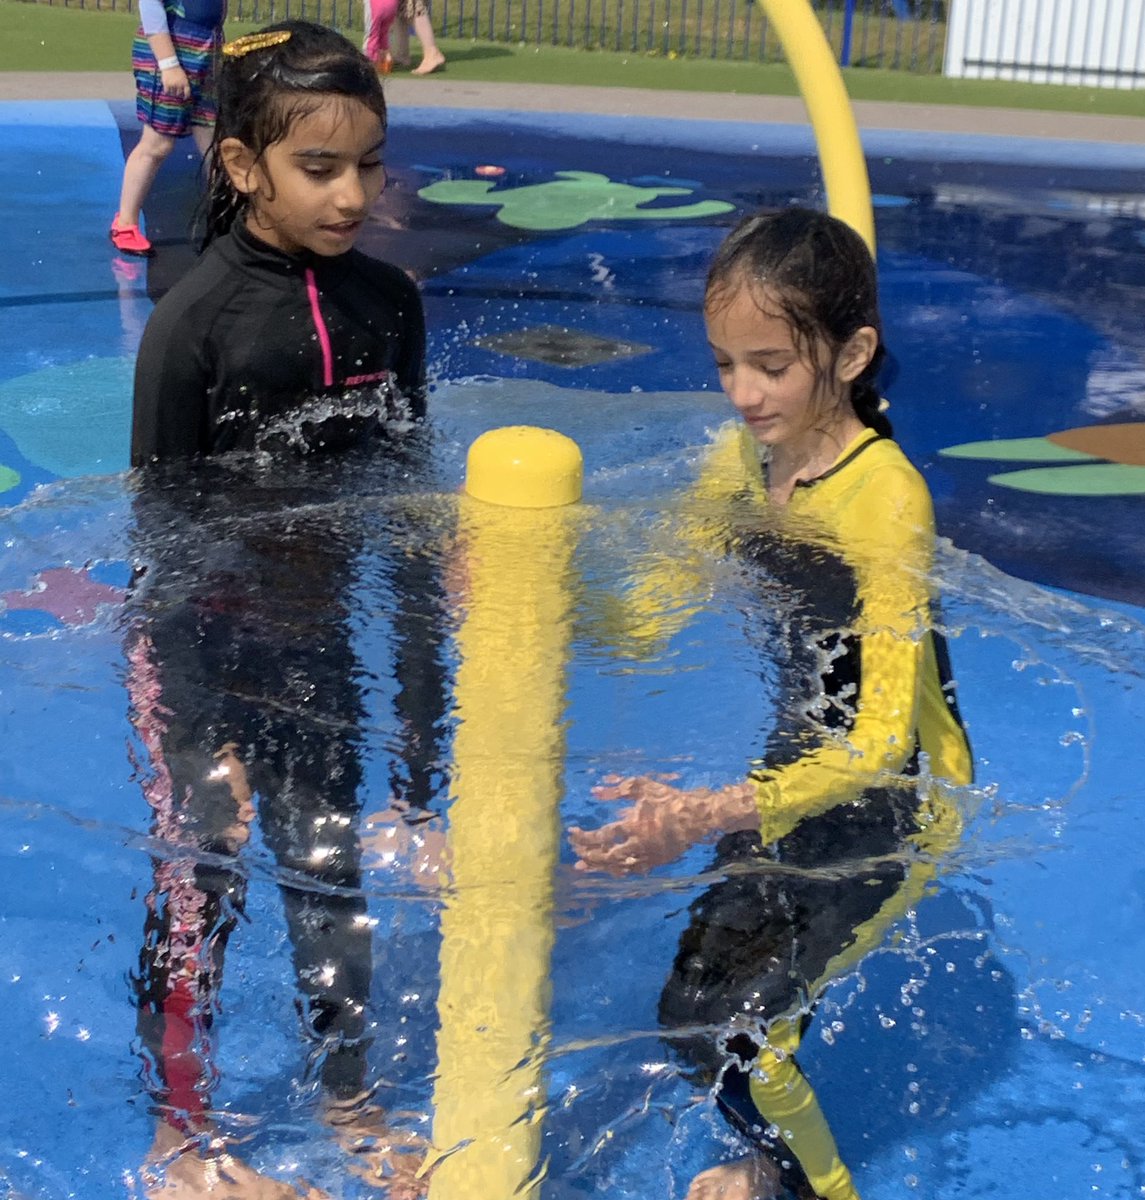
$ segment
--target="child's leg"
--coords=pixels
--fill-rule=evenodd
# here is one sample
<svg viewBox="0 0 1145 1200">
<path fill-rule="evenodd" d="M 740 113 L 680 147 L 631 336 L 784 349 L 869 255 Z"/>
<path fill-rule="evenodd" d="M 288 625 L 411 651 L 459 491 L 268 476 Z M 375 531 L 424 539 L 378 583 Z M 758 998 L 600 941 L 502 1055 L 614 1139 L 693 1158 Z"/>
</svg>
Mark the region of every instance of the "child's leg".
<svg viewBox="0 0 1145 1200">
<path fill-rule="evenodd" d="M 758 834 L 729 834 L 718 843 L 716 867 L 728 872 L 694 902 L 659 1009 L 660 1021 L 673 1032 L 673 1045 L 702 1083 L 719 1076 L 715 1094 L 721 1109 L 736 1128 L 759 1145 L 758 1163 L 749 1158 L 698 1175 L 686 1200 L 756 1198 L 775 1194 L 774 1163 L 792 1161 L 793 1169 L 782 1168 L 783 1184 L 811 1189 L 825 1200 L 857 1200 L 850 1174 L 840 1158 L 825 1116 L 793 1057 L 801 1035 L 801 1011 L 819 992 L 826 964 L 855 937 L 855 930 L 901 885 L 903 869 L 892 862 L 882 877 L 872 871 L 837 880 L 779 870 L 760 851 Z M 731 1027 L 746 1030 L 719 1042 L 698 1031 Z M 765 1133 L 774 1126 L 782 1132 L 777 1140 Z M 777 1014 L 796 1014 L 776 1021 Z"/>
<path fill-rule="evenodd" d="M 441 69 L 445 64 L 446 58 L 437 45 L 428 10 L 423 0 L 415 0 L 415 4 L 412 22 L 415 33 L 422 45 L 422 60 L 412 73 L 418 75 L 425 75 Z"/>
<path fill-rule="evenodd" d="M 264 839 L 284 876 L 280 882 L 304 1024 L 326 1097 L 335 1101 L 350 1101 L 366 1092 L 369 992 L 372 970 L 372 935 L 362 888 L 361 849 L 358 832 L 360 767 L 352 735 L 309 729 L 300 720 L 275 720 L 273 714 L 262 726 L 268 751 L 253 768 L 252 781 L 260 797 L 259 814 Z M 347 684 L 343 698 L 349 707 L 357 693 Z"/>
<path fill-rule="evenodd" d="M 408 22 L 403 13 L 398 17 L 390 35 L 390 44 L 392 61 L 399 66 L 408 67 L 411 61 L 410 50 L 410 31 Z"/>
<path fill-rule="evenodd" d="M 832 1134 L 816 1098 L 794 1059 L 804 1021 L 797 1016 L 772 1023 L 761 1051 L 752 1043 L 756 1040 L 741 1034 L 729 1044 L 730 1059 L 722 1074 L 716 1097 L 722 1112 L 743 1136 L 758 1143 L 762 1152 L 716 1166 L 694 1177 L 685 1200 L 767 1200 L 780 1194 L 813 1195 L 820 1200 L 860 1200 L 848 1170 L 842 1162 Z"/>
<path fill-rule="evenodd" d="M 211 67 L 221 34 L 214 30 L 175 24 L 172 37 L 185 81 L 167 92 L 153 52 L 140 30 L 133 45 L 133 67 L 136 85 L 136 114 L 142 125 L 141 139 L 125 163 L 119 208 L 111 230 L 112 242 L 123 252 L 142 255 L 152 254 L 151 244 L 138 230 L 141 211 L 159 170 L 174 147 L 176 140 L 191 134 L 202 152 L 209 146 L 215 111 L 209 85 Z"/>
<path fill-rule="evenodd" d="M 126 160 L 116 223 L 121 227 L 138 225 L 143 204 L 163 163 L 169 156 L 174 147 L 176 138 L 157 132 L 151 125 L 143 125 L 141 138 Z"/>
<path fill-rule="evenodd" d="M 850 1173 L 841 1160 L 831 1131 L 810 1085 L 793 1058 L 800 1038 L 798 1021 L 779 1022 L 769 1030 L 767 1043 L 759 1055 L 749 1083 L 750 1096 L 766 1125 L 778 1128 L 785 1144 L 799 1163 L 816 1196 L 826 1200 L 859 1200 Z"/>
<path fill-rule="evenodd" d="M 369 15 L 369 21 L 365 49 L 366 56 L 376 62 L 382 61 L 384 57 L 389 51 L 389 41 L 390 31 L 398 11 L 399 0 L 367 0 Z"/>
<path fill-rule="evenodd" d="M 192 128 L 192 137 L 202 157 L 206 158 L 212 145 L 214 132 L 213 126 L 194 124 Z"/>
</svg>

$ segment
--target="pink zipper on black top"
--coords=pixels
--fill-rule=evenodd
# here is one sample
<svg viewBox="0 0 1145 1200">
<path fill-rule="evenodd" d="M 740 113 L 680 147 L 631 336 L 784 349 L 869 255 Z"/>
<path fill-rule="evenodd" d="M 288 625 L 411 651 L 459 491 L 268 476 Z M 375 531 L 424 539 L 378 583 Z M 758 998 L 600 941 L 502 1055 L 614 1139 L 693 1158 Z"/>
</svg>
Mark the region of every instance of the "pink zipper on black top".
<svg viewBox="0 0 1145 1200">
<path fill-rule="evenodd" d="M 313 268 L 305 268 L 306 289 L 316 333 L 323 355 L 323 385 L 328 388 L 333 386 L 334 378 L 333 353 L 329 333 L 322 314 L 319 299 L 319 293 Z"/>
</svg>

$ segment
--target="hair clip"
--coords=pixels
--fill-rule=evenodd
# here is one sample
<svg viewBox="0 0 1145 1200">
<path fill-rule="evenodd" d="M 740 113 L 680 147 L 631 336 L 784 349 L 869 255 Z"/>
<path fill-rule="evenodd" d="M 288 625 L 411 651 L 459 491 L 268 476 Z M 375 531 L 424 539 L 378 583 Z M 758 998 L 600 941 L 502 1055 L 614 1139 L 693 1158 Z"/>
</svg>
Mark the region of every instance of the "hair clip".
<svg viewBox="0 0 1145 1200">
<path fill-rule="evenodd" d="M 233 41 L 225 43 L 221 50 L 224 56 L 230 58 L 240 58 L 252 52 L 283 44 L 292 38 L 292 30 L 279 30 L 275 31 L 249 34 L 241 36 Z"/>
<path fill-rule="evenodd" d="M 880 413 L 885 413 L 890 409 L 891 405 L 889 400 L 882 396 L 878 401 L 877 410 Z"/>
</svg>

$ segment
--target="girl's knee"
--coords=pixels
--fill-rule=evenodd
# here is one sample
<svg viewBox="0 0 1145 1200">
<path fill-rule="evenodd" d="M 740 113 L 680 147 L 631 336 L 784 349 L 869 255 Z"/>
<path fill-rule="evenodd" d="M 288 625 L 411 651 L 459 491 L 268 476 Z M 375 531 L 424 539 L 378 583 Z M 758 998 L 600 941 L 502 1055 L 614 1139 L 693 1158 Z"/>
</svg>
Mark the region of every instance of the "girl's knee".
<svg viewBox="0 0 1145 1200">
<path fill-rule="evenodd" d="M 162 162 L 170 155 L 174 148 L 176 139 L 170 136 L 159 133 L 150 126 L 144 126 L 140 141 L 137 145 L 135 153 L 158 162 Z"/>
</svg>

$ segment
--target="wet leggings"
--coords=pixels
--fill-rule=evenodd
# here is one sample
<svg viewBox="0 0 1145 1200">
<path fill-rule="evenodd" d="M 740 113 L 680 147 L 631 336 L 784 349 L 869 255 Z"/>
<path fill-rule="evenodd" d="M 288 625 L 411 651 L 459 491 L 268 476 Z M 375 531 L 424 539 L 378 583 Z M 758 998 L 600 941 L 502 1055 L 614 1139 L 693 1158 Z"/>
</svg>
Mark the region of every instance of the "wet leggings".
<svg viewBox="0 0 1145 1200">
<path fill-rule="evenodd" d="M 739 1047 L 729 1046 L 732 1056 L 722 1074 L 716 1096 L 721 1111 L 745 1138 L 756 1143 L 773 1159 L 783 1159 L 774 1142 L 782 1141 L 794 1162 L 781 1172 L 784 1184 L 802 1200 L 859 1200 L 849 1171 L 841 1160 L 831 1131 L 811 1087 L 794 1058 L 805 1021 L 794 1019 L 774 1023 L 768 1030 L 762 1050 L 754 1039 L 738 1037 Z M 778 1138 L 768 1138 L 770 1129 L 778 1130 Z"/>
<path fill-rule="evenodd" d="M 857 1194 L 814 1093 L 793 1057 L 818 996 L 848 961 L 878 942 L 915 893 L 915 873 L 909 866 L 909 839 L 918 832 L 914 790 L 879 789 L 858 801 L 804 822 L 775 848 L 764 850 L 756 833 L 726 835 L 717 845 L 714 868 L 728 873 L 695 901 L 658 1008 L 662 1027 L 682 1031 L 671 1040 L 697 1081 L 710 1085 L 718 1080 L 717 1101 L 729 1119 L 775 1161 L 793 1160 L 783 1179 L 796 1194 L 831 1200 L 857 1200 Z"/>
<path fill-rule="evenodd" d="M 275 859 L 291 944 L 303 1027 L 312 1049 L 311 1064 L 328 1096 L 346 1099 L 362 1092 L 366 1079 L 365 1016 L 371 972 L 371 938 L 362 889 L 357 825 L 359 769 L 352 739 L 326 734 L 309 739 L 296 723 L 274 733 L 261 713 L 257 727 L 260 754 L 232 741 L 208 753 L 209 739 L 180 727 L 165 701 L 147 638 L 138 638 L 129 651 L 134 719 L 149 760 L 144 789 L 153 812 L 152 832 L 166 852 L 156 857 L 137 978 L 138 1027 L 151 1090 L 169 1123 L 195 1128 L 208 1108 L 214 1079 L 210 1035 L 227 941 L 244 907 L 246 886 L 239 859 L 257 809 L 261 832 Z M 227 726 L 241 731 L 243 722 L 232 719 Z"/>
</svg>

